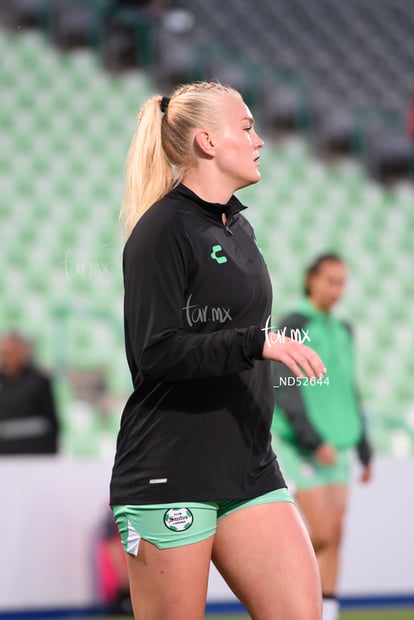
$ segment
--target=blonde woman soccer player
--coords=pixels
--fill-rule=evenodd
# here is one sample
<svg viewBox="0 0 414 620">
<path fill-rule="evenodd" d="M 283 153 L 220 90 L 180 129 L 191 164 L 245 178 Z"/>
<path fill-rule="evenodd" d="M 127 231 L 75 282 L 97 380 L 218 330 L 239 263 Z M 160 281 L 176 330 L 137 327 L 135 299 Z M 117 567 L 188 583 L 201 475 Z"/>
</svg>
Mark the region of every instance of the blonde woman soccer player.
<svg viewBox="0 0 414 620">
<path fill-rule="evenodd" d="M 134 616 L 140 620 L 200 620 L 204 618 L 210 559 L 254 620 L 321 620 L 321 591 L 316 561 L 310 541 L 272 452 L 270 434 L 274 395 L 270 359 L 284 362 L 294 374 L 320 378 L 326 371 L 317 353 L 299 342 L 280 342 L 264 329 L 271 311 L 272 292 L 267 269 L 235 191 L 260 180 L 259 163 L 263 141 L 255 132 L 252 115 L 238 92 L 216 83 L 197 83 L 177 88 L 170 98 L 154 96 L 142 106 L 128 156 L 122 216 L 128 235 L 124 251 L 125 317 L 125 345 L 134 388 L 122 416 L 111 483 L 111 503 L 127 555 Z"/>
</svg>

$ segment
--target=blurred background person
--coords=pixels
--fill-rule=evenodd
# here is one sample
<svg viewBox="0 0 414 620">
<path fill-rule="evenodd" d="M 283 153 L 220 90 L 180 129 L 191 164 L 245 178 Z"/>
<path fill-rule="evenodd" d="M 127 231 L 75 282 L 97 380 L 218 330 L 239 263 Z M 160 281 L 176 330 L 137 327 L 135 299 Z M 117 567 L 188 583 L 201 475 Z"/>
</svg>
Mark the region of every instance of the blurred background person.
<svg viewBox="0 0 414 620">
<path fill-rule="evenodd" d="M 295 498 L 304 516 L 318 560 L 324 597 L 323 620 L 337 620 L 339 611 L 337 588 L 341 542 L 348 498 L 348 487 L 350 479 L 350 452 L 356 448 L 363 468 L 361 481 L 368 482 L 371 478 L 371 464 L 372 450 L 368 442 L 354 378 L 355 370 L 353 337 L 350 326 L 332 314 L 332 309 L 340 300 L 345 290 L 346 278 L 346 266 L 341 257 L 335 254 L 325 254 L 316 258 L 306 271 L 305 282 L 305 298 L 296 310 L 281 320 L 279 327 L 280 338 L 288 337 L 308 343 L 324 359 L 328 372 L 324 378 L 315 382 L 297 378 L 280 364 L 275 364 L 275 389 L 276 405 L 273 426 L 273 440 L 284 474 L 295 490 Z"/>
<path fill-rule="evenodd" d="M 28 340 L 18 333 L 10 332 L 0 337 L 0 455 L 25 454 L 55 454 L 58 450 L 58 440 L 59 428 L 58 417 L 53 394 L 51 379 L 37 368 L 32 357 L 32 349 Z"/>
</svg>

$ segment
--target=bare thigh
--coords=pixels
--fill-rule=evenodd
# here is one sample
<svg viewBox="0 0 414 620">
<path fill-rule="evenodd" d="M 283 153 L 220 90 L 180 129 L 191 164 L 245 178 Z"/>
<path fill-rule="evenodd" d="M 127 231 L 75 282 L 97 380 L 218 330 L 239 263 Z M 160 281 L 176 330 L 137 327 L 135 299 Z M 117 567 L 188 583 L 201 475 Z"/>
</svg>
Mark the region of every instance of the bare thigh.
<svg viewBox="0 0 414 620">
<path fill-rule="evenodd" d="M 302 512 L 309 529 L 312 540 L 316 547 L 322 546 L 336 540 L 341 530 L 344 515 L 347 507 L 348 491 L 347 485 L 337 484 L 339 485 L 329 485 L 318 487 L 311 489 L 298 491 L 295 496 L 298 505 Z"/>
<path fill-rule="evenodd" d="M 221 574 L 235 594 L 246 607 L 253 620 L 321 620 L 321 590 L 318 569 L 314 553 L 306 529 L 295 505 L 285 502 L 253 506 L 238 510 L 219 520 L 213 548 L 213 561 Z"/>
<path fill-rule="evenodd" d="M 138 620 L 196 620 L 203 620 L 205 615 L 205 608 L 211 555 L 212 551 L 213 536 L 201 542 L 174 548 L 161 550 L 151 543 L 141 540 L 137 557 L 127 554 L 128 568 L 134 616 Z"/>
</svg>

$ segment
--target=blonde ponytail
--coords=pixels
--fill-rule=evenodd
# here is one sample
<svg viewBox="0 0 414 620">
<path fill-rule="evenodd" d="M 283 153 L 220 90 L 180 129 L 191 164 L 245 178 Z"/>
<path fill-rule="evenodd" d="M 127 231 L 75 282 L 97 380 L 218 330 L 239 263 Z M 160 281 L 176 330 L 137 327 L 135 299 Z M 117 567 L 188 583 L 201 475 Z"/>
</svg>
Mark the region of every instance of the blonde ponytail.
<svg viewBox="0 0 414 620">
<path fill-rule="evenodd" d="M 211 127 L 219 125 L 220 111 L 219 97 L 225 94 L 241 97 L 238 92 L 215 82 L 199 82 L 178 87 L 173 93 L 166 109 L 164 105 L 166 99 L 158 95 L 151 97 L 142 107 L 138 116 L 138 126 L 132 139 L 127 158 L 124 196 L 120 217 L 128 236 L 141 216 L 157 201 L 167 194 L 171 189 L 181 181 L 186 170 L 193 160 L 194 156 L 192 145 L 192 132 L 199 127 Z M 161 102 L 164 112 L 161 111 Z"/>
<path fill-rule="evenodd" d="M 138 116 L 138 125 L 132 139 L 128 153 L 126 168 L 124 197 L 120 214 L 120 218 L 124 225 L 128 236 L 136 223 L 149 207 L 172 189 L 174 182 L 173 168 L 168 161 L 162 146 L 161 133 L 161 127 L 162 117 L 160 108 L 161 96 L 154 96 L 143 105 Z"/>
</svg>

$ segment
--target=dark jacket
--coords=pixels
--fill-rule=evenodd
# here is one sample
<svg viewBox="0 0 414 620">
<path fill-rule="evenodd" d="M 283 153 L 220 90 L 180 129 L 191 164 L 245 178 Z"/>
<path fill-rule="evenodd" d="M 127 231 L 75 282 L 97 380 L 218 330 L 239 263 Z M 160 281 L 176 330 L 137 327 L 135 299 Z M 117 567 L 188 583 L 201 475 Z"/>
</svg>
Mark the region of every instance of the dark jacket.
<svg viewBox="0 0 414 620">
<path fill-rule="evenodd" d="M 123 411 L 111 484 L 111 503 L 153 503 L 191 500 L 196 501 L 253 497 L 285 485 L 271 448 L 270 431 L 274 399 L 270 363 L 262 359 L 264 336 L 263 328 L 271 311 L 271 284 L 264 260 L 255 242 L 252 228 L 240 212 L 243 207 L 234 196 L 226 206 L 205 202 L 181 184 L 147 211 L 133 230 L 124 250 L 125 320 L 126 353 L 135 389 Z M 222 212 L 228 215 L 227 227 L 222 224 Z"/>
<path fill-rule="evenodd" d="M 58 451 L 58 417 L 55 406 L 50 379 L 33 366 L 26 366 L 18 377 L 11 379 L 0 373 L 0 454 L 52 454 Z"/>
</svg>

